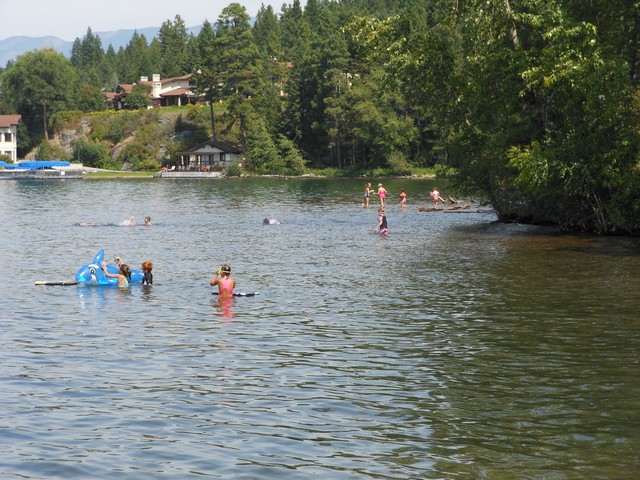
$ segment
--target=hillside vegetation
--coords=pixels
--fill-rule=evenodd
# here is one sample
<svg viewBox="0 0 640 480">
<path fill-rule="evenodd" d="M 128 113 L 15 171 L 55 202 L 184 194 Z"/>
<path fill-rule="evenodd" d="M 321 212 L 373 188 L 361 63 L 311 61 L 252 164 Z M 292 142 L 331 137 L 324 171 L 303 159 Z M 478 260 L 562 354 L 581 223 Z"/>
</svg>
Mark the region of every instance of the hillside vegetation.
<svg viewBox="0 0 640 480">
<path fill-rule="evenodd" d="M 185 151 L 209 138 L 206 122 L 208 109 L 198 106 L 192 106 L 179 109 L 120 111 L 99 112 L 87 114 L 77 111 L 62 112 L 53 117 L 52 137 L 30 153 L 32 158 L 59 158 L 81 163 L 90 167 L 119 170 L 160 170 L 161 166 L 174 162 L 177 152 Z"/>
</svg>

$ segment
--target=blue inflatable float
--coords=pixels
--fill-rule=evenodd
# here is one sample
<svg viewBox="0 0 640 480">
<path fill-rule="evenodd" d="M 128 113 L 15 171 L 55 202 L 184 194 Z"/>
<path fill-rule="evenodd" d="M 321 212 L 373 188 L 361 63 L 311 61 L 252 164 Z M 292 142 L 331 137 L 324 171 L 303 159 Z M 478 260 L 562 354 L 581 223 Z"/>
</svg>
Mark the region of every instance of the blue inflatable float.
<svg viewBox="0 0 640 480">
<path fill-rule="evenodd" d="M 102 268 L 101 264 L 104 259 L 104 249 L 101 249 L 95 256 L 92 263 L 81 267 L 76 274 L 75 278 L 78 283 L 89 285 L 118 285 L 118 279 L 106 276 Z M 130 283 L 141 283 L 144 276 L 143 271 L 131 269 L 131 279 Z M 119 273 L 119 267 L 115 265 L 107 265 L 107 271 L 110 273 L 115 274 Z"/>
</svg>

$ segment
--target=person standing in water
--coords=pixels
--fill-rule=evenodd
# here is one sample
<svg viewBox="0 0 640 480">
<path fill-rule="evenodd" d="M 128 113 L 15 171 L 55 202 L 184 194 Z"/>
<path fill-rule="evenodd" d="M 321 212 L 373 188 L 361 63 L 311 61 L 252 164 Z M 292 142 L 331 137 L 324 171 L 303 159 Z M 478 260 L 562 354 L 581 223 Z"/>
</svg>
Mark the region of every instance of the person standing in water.
<svg viewBox="0 0 640 480">
<path fill-rule="evenodd" d="M 441 202 L 445 203 L 445 201 L 440 195 L 440 193 L 437 187 L 434 187 L 433 191 L 430 192 L 430 196 L 431 196 L 434 202 L 435 207 L 436 206 L 438 205 L 438 201 L 443 201 Z"/>
<path fill-rule="evenodd" d="M 146 261 L 142 263 L 143 280 L 142 281 L 143 286 L 144 285 L 152 285 L 153 283 L 153 273 L 152 275 L 153 263 L 150 261 Z"/>
<path fill-rule="evenodd" d="M 381 235 L 387 235 L 388 233 L 388 228 L 387 219 L 384 212 L 384 208 L 380 207 L 378 211 L 378 223 L 376 227 L 376 231 Z"/>
<path fill-rule="evenodd" d="M 404 189 L 403 188 L 400 192 L 401 208 L 406 208 L 406 205 L 407 195 Z"/>
<path fill-rule="evenodd" d="M 365 208 L 369 207 L 369 203 L 370 197 L 372 193 L 371 183 L 367 183 L 365 186 L 364 196 L 363 205 Z"/>
<path fill-rule="evenodd" d="M 214 275 L 210 283 L 211 286 L 218 286 L 218 294 L 220 298 L 229 297 L 233 297 L 233 291 L 236 284 L 235 280 L 231 278 L 231 267 L 227 264 L 223 264 Z"/>
<path fill-rule="evenodd" d="M 384 207 L 384 202 L 386 197 L 387 191 L 383 186 L 382 183 L 379 183 L 378 186 L 377 194 L 378 194 L 380 199 L 381 207 Z"/>
</svg>

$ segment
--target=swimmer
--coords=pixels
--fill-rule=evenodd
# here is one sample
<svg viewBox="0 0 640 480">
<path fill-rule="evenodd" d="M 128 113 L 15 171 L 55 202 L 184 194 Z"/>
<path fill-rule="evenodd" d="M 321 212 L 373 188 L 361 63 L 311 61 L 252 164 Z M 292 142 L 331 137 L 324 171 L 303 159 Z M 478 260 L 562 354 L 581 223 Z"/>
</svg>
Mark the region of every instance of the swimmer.
<svg viewBox="0 0 640 480">
<path fill-rule="evenodd" d="M 151 221 L 151 217 L 150 216 L 146 216 L 144 220 L 144 225 L 146 226 L 150 226 L 152 225 Z"/>
<path fill-rule="evenodd" d="M 152 285 L 153 283 L 153 276 L 152 271 L 153 267 L 153 263 L 149 261 L 146 261 L 142 263 L 142 271 L 144 275 L 143 277 L 142 284 L 145 285 Z"/>
<path fill-rule="evenodd" d="M 120 225 L 123 226 L 133 226 L 135 217 L 133 216 L 130 217 L 122 222 L 121 223 Z"/>
<path fill-rule="evenodd" d="M 231 278 L 231 267 L 227 264 L 223 264 L 218 270 L 210 282 L 210 286 L 218 286 L 218 294 L 220 298 L 233 297 L 233 289 L 235 288 L 236 284 L 235 280 Z"/>
<path fill-rule="evenodd" d="M 123 288 L 128 287 L 131 280 L 131 271 L 129 266 L 125 264 L 121 264 L 119 267 L 119 273 L 117 274 L 108 273 L 106 261 L 102 261 L 101 265 L 105 276 L 118 279 L 118 287 Z"/>
<path fill-rule="evenodd" d="M 274 219 L 264 218 L 263 223 L 265 225 L 277 225 L 281 223 L 276 219 Z"/>
</svg>

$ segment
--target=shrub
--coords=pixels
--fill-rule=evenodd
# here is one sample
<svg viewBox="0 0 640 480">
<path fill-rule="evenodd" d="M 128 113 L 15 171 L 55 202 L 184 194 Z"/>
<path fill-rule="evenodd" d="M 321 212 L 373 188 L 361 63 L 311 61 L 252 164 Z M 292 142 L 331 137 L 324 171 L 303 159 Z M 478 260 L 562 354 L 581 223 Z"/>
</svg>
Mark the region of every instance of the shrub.
<svg viewBox="0 0 640 480">
<path fill-rule="evenodd" d="M 69 156 L 62 146 L 59 145 L 45 139 L 40 145 L 37 150 L 36 155 L 36 160 L 68 160 Z"/>
<path fill-rule="evenodd" d="M 82 119 L 84 114 L 81 110 L 69 110 L 55 113 L 52 117 L 51 122 L 51 127 L 54 131 L 59 132 L 64 129 L 77 127 Z"/>
<path fill-rule="evenodd" d="M 79 140 L 74 143 L 73 160 L 90 167 L 99 168 L 108 168 L 112 166 L 111 158 L 109 154 L 109 150 L 106 144 L 102 142 L 89 141 L 85 140 Z"/>
<path fill-rule="evenodd" d="M 390 168 L 390 173 L 393 175 L 411 175 L 411 167 L 406 158 L 401 152 L 395 151 L 389 155 L 388 164 Z"/>
</svg>

